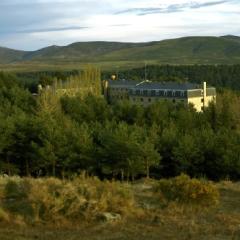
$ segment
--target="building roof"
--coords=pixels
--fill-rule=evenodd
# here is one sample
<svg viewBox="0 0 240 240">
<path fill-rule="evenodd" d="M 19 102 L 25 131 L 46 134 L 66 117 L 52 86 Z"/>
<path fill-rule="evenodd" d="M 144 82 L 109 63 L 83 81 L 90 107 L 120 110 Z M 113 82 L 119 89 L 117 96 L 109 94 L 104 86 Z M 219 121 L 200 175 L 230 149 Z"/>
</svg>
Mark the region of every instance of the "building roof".
<svg viewBox="0 0 240 240">
<path fill-rule="evenodd" d="M 160 89 L 177 90 L 187 90 L 196 89 L 200 89 L 202 88 L 201 85 L 190 83 L 186 83 L 168 82 L 151 82 L 145 81 L 143 82 L 138 84 L 133 88 L 138 89 Z"/>
<path fill-rule="evenodd" d="M 127 80 L 123 79 L 121 80 L 109 80 L 109 84 L 111 87 L 113 86 L 117 87 L 133 89 L 138 90 L 136 89 L 143 90 L 156 90 L 160 89 L 167 90 L 180 90 L 184 91 L 191 90 L 202 90 L 202 88 L 203 88 L 201 84 L 191 83 L 187 83 L 167 82 L 152 82 L 147 80 L 145 81 L 140 82 L 132 80 Z M 207 86 L 207 89 L 212 89 L 214 92 L 215 88 L 213 87 Z"/>
</svg>

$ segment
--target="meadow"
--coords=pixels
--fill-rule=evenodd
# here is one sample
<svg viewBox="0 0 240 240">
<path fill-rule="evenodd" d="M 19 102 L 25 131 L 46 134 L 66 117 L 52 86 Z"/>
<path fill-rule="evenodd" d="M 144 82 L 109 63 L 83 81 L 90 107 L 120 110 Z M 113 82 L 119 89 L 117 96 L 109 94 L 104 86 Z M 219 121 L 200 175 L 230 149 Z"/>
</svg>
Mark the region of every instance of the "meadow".
<svg viewBox="0 0 240 240">
<path fill-rule="evenodd" d="M 96 178 L 82 175 L 69 180 L 61 180 L 53 178 L 36 179 L 13 177 L 1 177 L 0 182 L 1 203 L 0 220 L 0 240 L 27 240 L 38 239 L 51 240 L 56 238 L 60 240 L 67 239 L 73 240 L 78 239 L 140 239 L 217 239 L 240 239 L 240 209 L 239 205 L 240 189 L 240 184 L 229 181 L 214 183 L 203 179 L 199 180 L 190 178 L 184 175 L 171 179 L 159 180 L 144 179 L 131 183 L 122 183 L 115 181 L 101 181 Z"/>
</svg>

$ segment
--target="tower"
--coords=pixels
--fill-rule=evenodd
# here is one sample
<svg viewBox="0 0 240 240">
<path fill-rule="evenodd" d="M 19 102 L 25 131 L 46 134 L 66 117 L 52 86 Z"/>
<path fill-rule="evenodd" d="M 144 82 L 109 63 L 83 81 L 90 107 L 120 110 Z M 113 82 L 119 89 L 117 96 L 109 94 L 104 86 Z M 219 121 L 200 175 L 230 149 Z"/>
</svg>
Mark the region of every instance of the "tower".
<svg viewBox="0 0 240 240">
<path fill-rule="evenodd" d="M 207 86 L 206 82 L 203 82 L 203 107 L 204 109 L 207 105 Z"/>
</svg>

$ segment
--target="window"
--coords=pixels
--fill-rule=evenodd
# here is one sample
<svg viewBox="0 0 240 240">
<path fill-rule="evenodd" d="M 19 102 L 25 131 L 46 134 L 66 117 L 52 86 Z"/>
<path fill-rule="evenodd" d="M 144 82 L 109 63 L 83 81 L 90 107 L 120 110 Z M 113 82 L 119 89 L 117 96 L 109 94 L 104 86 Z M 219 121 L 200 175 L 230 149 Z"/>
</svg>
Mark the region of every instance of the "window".
<svg viewBox="0 0 240 240">
<path fill-rule="evenodd" d="M 143 90 L 143 95 L 146 96 L 148 95 L 148 91 L 147 90 Z"/>
<path fill-rule="evenodd" d="M 204 101 L 203 97 L 201 100 L 202 104 Z"/>
<path fill-rule="evenodd" d="M 159 96 L 164 96 L 164 91 L 159 90 L 161 91 L 159 91 Z"/>
<path fill-rule="evenodd" d="M 141 98 L 140 101 L 143 102 L 144 100 L 145 99 Z"/>
<path fill-rule="evenodd" d="M 156 96 L 156 91 L 155 90 L 151 90 L 151 96 Z"/>
<path fill-rule="evenodd" d="M 172 97 L 172 91 L 167 91 L 167 95 L 168 97 Z"/>
<path fill-rule="evenodd" d="M 148 101 L 151 102 L 151 98 L 149 98 Z"/>
<path fill-rule="evenodd" d="M 175 91 L 172 91 L 172 96 L 175 96 Z"/>
<path fill-rule="evenodd" d="M 177 100 L 173 99 L 173 103 L 177 102 L 175 101 Z"/>
</svg>

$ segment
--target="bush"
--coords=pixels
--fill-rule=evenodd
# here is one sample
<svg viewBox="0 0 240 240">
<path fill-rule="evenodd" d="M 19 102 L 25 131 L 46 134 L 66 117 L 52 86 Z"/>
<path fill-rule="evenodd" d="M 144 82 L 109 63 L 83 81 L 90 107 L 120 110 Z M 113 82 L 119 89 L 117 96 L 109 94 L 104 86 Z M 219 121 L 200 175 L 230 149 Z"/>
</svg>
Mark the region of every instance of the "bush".
<svg viewBox="0 0 240 240">
<path fill-rule="evenodd" d="M 5 199 L 2 205 L 6 211 L 13 215 L 22 217 L 28 223 L 50 222 L 59 224 L 81 220 L 93 221 L 98 218 L 99 215 L 107 212 L 117 214 L 121 214 L 121 216 L 126 216 L 132 213 L 134 209 L 134 198 L 132 193 L 128 186 L 124 184 L 116 182 L 111 182 L 107 181 L 103 182 L 96 178 L 86 178 L 81 176 L 70 181 L 62 181 L 56 178 L 36 179 L 23 179 L 19 181 L 9 180 L 5 186 Z"/>
<path fill-rule="evenodd" d="M 3 204 L 4 209 L 11 213 L 25 217 L 26 219 L 30 219 L 32 217 L 33 213 L 31 205 L 29 202 L 28 198 L 28 194 L 29 194 L 31 190 L 31 186 L 28 180 L 22 180 L 16 181 L 13 179 L 9 178 L 9 181 L 6 183 L 4 192 L 5 196 L 5 200 Z"/>
<path fill-rule="evenodd" d="M 183 174 L 179 176 L 168 180 L 164 179 L 160 180 L 157 186 L 157 191 L 160 192 L 167 201 L 173 201 L 184 204 L 191 204 L 204 206 L 208 207 L 211 206 L 215 206 L 219 201 L 219 193 L 218 189 L 214 186 L 212 182 L 203 180 L 193 178 L 192 180 L 189 176 Z"/>
</svg>

